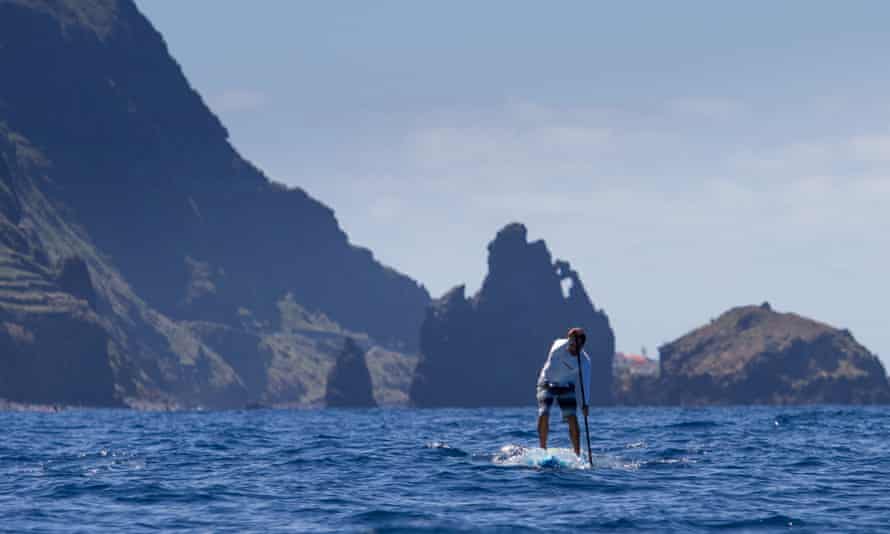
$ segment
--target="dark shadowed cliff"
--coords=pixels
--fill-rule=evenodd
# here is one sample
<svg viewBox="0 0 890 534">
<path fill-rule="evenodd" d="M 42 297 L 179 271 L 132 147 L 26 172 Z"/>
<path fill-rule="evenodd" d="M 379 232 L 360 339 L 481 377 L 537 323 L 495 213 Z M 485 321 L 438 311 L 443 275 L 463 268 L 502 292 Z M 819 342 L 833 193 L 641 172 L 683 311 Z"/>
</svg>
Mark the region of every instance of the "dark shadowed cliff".
<svg viewBox="0 0 890 534">
<path fill-rule="evenodd" d="M 186 328 L 158 314 L 133 293 L 104 255 L 100 254 L 82 228 L 70 220 L 64 207 L 48 198 L 39 188 L 52 174 L 51 166 L 41 152 L 19 135 L 0 124 L 0 308 L 4 328 L 0 333 L 3 349 L 0 353 L 0 397 L 21 402 L 31 402 L 100 405 L 135 401 L 162 404 L 239 405 L 245 397 L 245 390 L 220 356 L 202 345 Z"/>
<path fill-rule="evenodd" d="M 51 197 L 65 203 L 102 251 L 109 255 L 133 289 L 155 308 L 174 319 L 201 319 L 235 325 L 246 310 L 258 321 L 272 322 L 277 318 L 277 303 L 287 292 L 308 309 L 319 310 L 350 330 L 365 332 L 386 345 L 413 349 L 429 294 L 414 281 L 376 262 L 370 251 L 351 245 L 329 209 L 300 190 L 273 184 L 231 147 L 226 130 L 188 83 L 160 36 L 129 0 L 53 2 L 2 0 L 0 4 L 0 63 L 8 74 L 0 85 L 0 120 L 34 144 L 52 163 Z"/>
<path fill-rule="evenodd" d="M 272 183 L 231 147 L 226 130 L 188 83 L 160 37 L 130 0 L 84 0 L 80 1 L 0 0 L 0 63 L 4 70 L 0 93 L 0 396 L 18 402 L 61 402 L 71 404 L 127 404 L 133 406 L 242 406 L 246 403 L 319 404 L 324 401 L 325 381 L 346 336 L 356 337 L 372 348 L 375 373 L 387 369 L 401 376 L 373 377 L 380 398 L 404 400 L 414 359 L 406 354 L 418 348 L 417 334 L 429 296 L 422 286 L 376 261 L 370 251 L 350 244 L 331 210 L 302 191 Z"/>
<path fill-rule="evenodd" d="M 836 329 L 792 313 L 777 313 L 767 305 L 733 308 L 710 323 L 660 348 L 660 377 L 656 388 L 644 388 L 653 398 L 653 403 L 678 404 L 797 404 L 820 403 L 867 403 L 890 402 L 890 391 L 885 371 L 878 358 L 857 342 L 849 331 Z"/>
<path fill-rule="evenodd" d="M 421 357 L 410 396 L 418 406 L 528 405 L 534 402 L 536 378 L 553 340 L 564 336 L 569 327 L 580 326 L 587 330 L 588 340 L 585 349 L 592 358 L 592 404 L 607 404 L 611 402 L 612 364 L 614 353 L 614 336 L 605 313 L 594 308 L 576 272 L 564 261 L 553 261 L 544 241 L 528 242 L 526 227 L 520 224 L 511 224 L 502 229 L 488 247 L 488 273 L 480 291 L 470 299 L 465 298 L 463 286 L 459 286 L 431 304 L 421 330 Z M 571 285 L 567 297 L 563 293 L 563 284 Z"/>
<path fill-rule="evenodd" d="M 343 348 L 328 376 L 325 400 L 328 407 L 372 407 L 376 405 L 373 393 L 373 386 L 365 359 L 365 352 L 352 338 L 346 338 Z"/>
</svg>

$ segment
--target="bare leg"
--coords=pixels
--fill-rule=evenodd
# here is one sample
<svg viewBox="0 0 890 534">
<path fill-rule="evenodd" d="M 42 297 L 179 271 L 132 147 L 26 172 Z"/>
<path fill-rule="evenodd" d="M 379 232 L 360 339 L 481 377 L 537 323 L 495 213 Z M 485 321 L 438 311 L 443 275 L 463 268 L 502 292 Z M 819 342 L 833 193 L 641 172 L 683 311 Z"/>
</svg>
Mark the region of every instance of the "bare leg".
<svg viewBox="0 0 890 534">
<path fill-rule="evenodd" d="M 547 444 L 549 428 L 549 415 L 540 415 L 538 419 L 538 424 L 537 428 L 539 436 L 539 444 L 542 449 L 547 449 Z"/>
<path fill-rule="evenodd" d="M 577 417 L 572 415 L 566 417 L 569 429 L 569 434 L 572 445 L 576 455 L 580 455 L 580 434 L 578 422 Z"/>
</svg>

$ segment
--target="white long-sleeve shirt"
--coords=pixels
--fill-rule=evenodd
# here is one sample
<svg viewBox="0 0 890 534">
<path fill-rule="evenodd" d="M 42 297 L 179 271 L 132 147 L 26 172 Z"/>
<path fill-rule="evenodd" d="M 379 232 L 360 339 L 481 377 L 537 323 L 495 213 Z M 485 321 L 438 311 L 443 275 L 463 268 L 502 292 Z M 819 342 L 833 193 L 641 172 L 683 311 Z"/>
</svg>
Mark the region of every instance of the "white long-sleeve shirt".
<svg viewBox="0 0 890 534">
<path fill-rule="evenodd" d="M 568 339 L 558 339 L 553 343 L 545 363 L 538 376 L 538 384 L 551 384 L 566 385 L 575 384 L 576 395 L 580 392 L 578 366 L 579 358 L 571 354 L 568 350 Z M 589 405 L 590 393 L 591 361 L 589 356 L 582 348 L 580 357 L 584 384 L 584 405 Z"/>
</svg>

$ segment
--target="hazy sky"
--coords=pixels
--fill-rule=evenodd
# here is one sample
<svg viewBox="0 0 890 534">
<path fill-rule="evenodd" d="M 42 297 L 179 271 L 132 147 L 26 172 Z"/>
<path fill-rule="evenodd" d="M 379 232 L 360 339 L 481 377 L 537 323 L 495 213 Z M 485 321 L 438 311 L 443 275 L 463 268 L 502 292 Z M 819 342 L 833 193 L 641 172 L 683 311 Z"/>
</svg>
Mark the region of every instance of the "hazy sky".
<svg viewBox="0 0 890 534">
<path fill-rule="evenodd" d="M 888 66 L 890 3 L 878 1 L 644 2 L 525 2 L 305 1 L 137 0 L 140 7 L 160 31 L 191 82 L 227 126 L 237 149 L 275 180 L 300 187 L 332 208 L 353 242 L 371 248 L 380 260 L 424 283 L 435 297 L 461 282 L 475 292 L 486 272 L 486 245 L 501 226 L 516 220 L 528 225 L 531 238 L 545 238 L 553 255 L 571 261 L 597 305 L 608 312 L 621 351 L 654 350 L 733 306 L 770 301 L 778 311 L 793 311 L 852 331 L 857 339 L 890 364 L 887 269 L 890 252 L 890 73 Z"/>
</svg>

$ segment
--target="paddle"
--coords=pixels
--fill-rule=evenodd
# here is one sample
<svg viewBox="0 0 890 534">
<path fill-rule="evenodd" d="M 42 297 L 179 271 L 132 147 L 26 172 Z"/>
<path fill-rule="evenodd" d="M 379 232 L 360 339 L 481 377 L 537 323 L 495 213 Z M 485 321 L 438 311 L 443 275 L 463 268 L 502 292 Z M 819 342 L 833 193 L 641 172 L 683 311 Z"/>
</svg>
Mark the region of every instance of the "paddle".
<svg viewBox="0 0 890 534">
<path fill-rule="evenodd" d="M 583 353 L 579 347 L 578 352 L 578 361 L 579 381 L 581 389 L 581 396 L 582 406 L 587 406 L 582 373 L 581 369 L 582 367 L 582 357 Z M 592 456 L 590 440 L 588 418 L 587 413 L 584 413 L 585 429 L 589 462 L 592 468 Z"/>
</svg>

